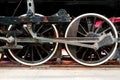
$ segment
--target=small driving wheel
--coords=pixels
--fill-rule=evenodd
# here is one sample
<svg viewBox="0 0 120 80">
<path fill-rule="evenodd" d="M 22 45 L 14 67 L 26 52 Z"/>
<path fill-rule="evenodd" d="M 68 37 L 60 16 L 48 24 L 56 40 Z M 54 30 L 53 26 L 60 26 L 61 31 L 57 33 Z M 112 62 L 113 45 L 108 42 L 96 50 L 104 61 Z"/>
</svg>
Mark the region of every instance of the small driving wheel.
<svg viewBox="0 0 120 80">
<path fill-rule="evenodd" d="M 99 14 L 93 13 L 86 13 L 88 14 L 84 14 L 77 17 L 70 23 L 67 29 L 65 34 L 65 38 L 70 37 L 99 37 L 105 34 L 110 33 L 111 33 L 114 38 L 118 38 L 117 32 L 113 24 L 105 17 Z M 119 43 L 113 43 L 115 44 L 100 47 L 100 48 L 96 50 L 97 49 L 87 48 L 88 47 L 77 46 L 65 44 L 67 50 L 69 54 L 73 59 L 79 63 L 84 65 L 87 66 L 94 66 L 102 64 L 109 60 L 114 54 L 117 48 L 117 44 Z"/>
<path fill-rule="evenodd" d="M 10 49 L 8 50 L 12 57 L 17 61 L 25 65 L 31 65 L 29 66 L 42 64 L 44 63 L 50 59 L 55 53 L 57 49 L 58 43 L 49 42 L 45 43 L 41 42 L 42 43 L 31 43 L 27 42 L 29 43 L 17 43 L 17 45 L 21 45 L 24 47 L 21 49 Z M 54 24 L 41 24 L 43 23 L 39 24 L 40 25 L 36 24 L 38 25 L 34 24 L 32 26 L 32 30 L 38 37 L 57 38 L 58 36 L 58 32 Z M 10 25 L 8 29 L 10 31 L 14 30 L 17 31 L 18 34 L 14 34 L 16 35 L 16 38 L 23 37 L 23 38 L 26 37 L 31 37 L 30 33 L 26 31 L 23 27 L 23 24 L 19 25 Z M 35 14 L 35 16 L 43 16 L 39 14 Z M 24 15 L 23 15 L 21 16 L 26 16 Z M 12 35 L 14 36 L 13 33 Z"/>
</svg>

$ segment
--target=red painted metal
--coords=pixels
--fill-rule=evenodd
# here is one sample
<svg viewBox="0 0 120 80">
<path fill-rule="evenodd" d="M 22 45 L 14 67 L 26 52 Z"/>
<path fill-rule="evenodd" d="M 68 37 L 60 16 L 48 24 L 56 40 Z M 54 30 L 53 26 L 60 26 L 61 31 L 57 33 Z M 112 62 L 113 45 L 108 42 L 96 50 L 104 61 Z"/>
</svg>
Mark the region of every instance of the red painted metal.
<svg viewBox="0 0 120 80">
<path fill-rule="evenodd" d="M 112 17 L 108 19 L 114 24 L 117 23 L 120 23 L 120 17 Z M 99 28 L 103 21 L 101 20 L 97 20 L 99 21 L 96 21 L 94 25 L 96 27 L 94 28 Z"/>
<path fill-rule="evenodd" d="M 115 23 L 116 23 L 120 22 L 120 17 L 112 17 L 108 19 L 114 24 Z"/>
</svg>

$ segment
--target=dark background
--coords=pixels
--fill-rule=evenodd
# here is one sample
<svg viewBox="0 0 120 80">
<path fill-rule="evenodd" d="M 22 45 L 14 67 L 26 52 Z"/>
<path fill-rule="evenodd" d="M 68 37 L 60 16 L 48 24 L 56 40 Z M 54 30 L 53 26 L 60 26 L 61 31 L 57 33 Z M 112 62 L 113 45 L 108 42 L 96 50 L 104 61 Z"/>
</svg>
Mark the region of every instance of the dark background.
<svg viewBox="0 0 120 80">
<path fill-rule="evenodd" d="M 55 13 L 60 9 L 66 9 L 68 13 L 72 16 L 77 16 L 84 13 L 90 13 L 88 12 L 97 13 L 104 15 L 108 17 L 116 16 L 120 16 L 120 0 L 34 0 L 35 4 L 35 9 L 37 14 L 38 13 L 48 16 L 46 15 L 51 15 Z M 15 9 L 20 1 L 21 0 L 0 0 L 0 16 L 12 16 L 13 13 Z M 26 13 L 27 8 L 26 1 L 28 0 L 23 0 L 21 4 L 16 12 L 15 16 L 18 16 L 23 14 Z"/>
</svg>

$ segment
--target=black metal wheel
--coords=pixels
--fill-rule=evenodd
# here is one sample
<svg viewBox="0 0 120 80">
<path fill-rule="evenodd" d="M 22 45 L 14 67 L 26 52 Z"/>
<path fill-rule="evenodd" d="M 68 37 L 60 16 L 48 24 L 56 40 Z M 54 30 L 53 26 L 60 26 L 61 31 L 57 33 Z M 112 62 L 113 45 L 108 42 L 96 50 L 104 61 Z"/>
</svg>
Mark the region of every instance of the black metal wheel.
<svg viewBox="0 0 120 80">
<path fill-rule="evenodd" d="M 0 25 L 0 37 L 6 37 L 4 33 L 7 29 L 6 30 L 6 26 L 2 25 Z M 2 61 L 4 57 L 4 50 L 2 49 L 0 49 L 0 61 Z M 0 41 L 0 47 L 7 45 L 6 44 L 6 42 L 1 40 Z"/>
<path fill-rule="evenodd" d="M 116 53 L 113 57 L 112 59 L 114 59 L 118 61 L 120 64 L 120 44 L 118 42 L 118 46 L 116 52 Z M 120 23 L 116 23 L 114 24 L 117 30 L 118 36 L 119 39 L 120 35 Z"/>
<path fill-rule="evenodd" d="M 118 38 L 117 32 L 113 24 L 105 17 L 99 14 L 93 13 L 86 13 L 88 14 L 84 14 L 79 16 L 72 21 L 69 25 L 66 31 L 65 35 L 66 39 L 68 37 L 99 37 L 103 35 L 108 33 L 112 33 L 112 34 L 114 38 Z M 117 44 L 119 43 L 113 43 L 115 44 L 100 47 L 100 48 L 96 50 L 94 49 L 78 46 L 76 46 L 65 44 L 67 50 L 69 54 L 73 59 L 79 63 L 84 65 L 87 66 L 96 66 L 104 63 L 110 59 L 114 54 L 117 48 Z"/>
<path fill-rule="evenodd" d="M 34 65 L 39 65 L 44 63 L 50 59 L 55 53 L 57 49 L 58 43 L 48 42 L 50 43 L 17 43 L 18 45 L 22 45 L 23 47 L 23 49 L 10 49 L 8 50 L 12 57 L 17 61 L 25 65 L 33 66 Z M 54 24 L 41 24 L 39 25 L 33 24 L 32 27 L 33 32 L 36 33 L 37 36 L 40 37 L 42 36 L 43 37 L 57 38 L 58 37 L 58 33 L 56 28 Z M 24 27 L 22 26 L 26 24 L 22 24 L 20 25 L 10 25 L 8 29 L 10 31 L 14 30 L 14 28 L 17 32 L 18 30 L 18 34 L 16 34 L 16 38 L 23 37 L 31 37 L 29 33 L 23 28 Z M 35 14 L 37 16 L 41 16 L 43 15 Z M 24 16 L 26 15 L 21 15 Z"/>
<path fill-rule="evenodd" d="M 0 53 L 0 61 L 2 61 L 4 57 L 4 54 L 2 53 Z"/>
</svg>

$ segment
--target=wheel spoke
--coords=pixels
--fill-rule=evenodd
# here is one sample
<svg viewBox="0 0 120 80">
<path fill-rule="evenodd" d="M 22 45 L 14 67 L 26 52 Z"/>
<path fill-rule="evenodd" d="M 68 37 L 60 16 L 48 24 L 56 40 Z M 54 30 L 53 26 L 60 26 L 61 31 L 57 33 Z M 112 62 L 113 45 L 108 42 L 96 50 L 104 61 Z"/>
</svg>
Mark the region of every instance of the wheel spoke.
<svg viewBox="0 0 120 80">
<path fill-rule="evenodd" d="M 76 52 L 77 53 L 82 50 L 80 49 L 84 47 L 80 47 Z"/>
<path fill-rule="evenodd" d="M 17 55 L 23 50 L 19 50 L 16 52 L 16 56 Z"/>
<path fill-rule="evenodd" d="M 37 51 L 38 56 L 39 54 L 40 59 L 43 59 L 43 57 L 42 57 L 40 52 L 37 47 L 36 45 L 35 48 Z"/>
<path fill-rule="evenodd" d="M 36 32 L 37 33 L 40 31 L 43 26 L 44 25 L 41 25 Z"/>
<path fill-rule="evenodd" d="M 29 47 L 27 47 L 26 51 L 23 57 L 25 58 L 23 59 L 25 59 L 28 53 L 29 49 Z"/>
<path fill-rule="evenodd" d="M 111 29 L 111 27 L 108 27 L 108 28 L 98 34 L 102 34 Z"/>
<path fill-rule="evenodd" d="M 42 35 L 52 29 L 52 27 L 49 28 L 41 33 L 41 35 Z"/>
<path fill-rule="evenodd" d="M 93 56 L 92 51 L 90 51 L 89 55 L 90 53 L 90 61 L 92 64 Z"/>
<path fill-rule="evenodd" d="M 32 63 L 34 61 L 34 57 L 33 46 L 31 46 L 31 57 Z"/>
<path fill-rule="evenodd" d="M 94 50 L 96 54 L 97 55 L 99 60 L 101 59 L 99 53 L 95 50 Z"/>
<path fill-rule="evenodd" d="M 91 24 L 90 18 L 89 20 L 86 16 L 87 28 L 88 26 L 88 31 L 89 33 L 92 25 Z"/>
<path fill-rule="evenodd" d="M 82 55 L 82 58 L 80 58 L 84 60 L 84 57 L 88 50 L 88 47 L 87 50 L 84 51 Z"/>
<path fill-rule="evenodd" d="M 49 55 L 50 54 L 44 47 L 40 46 L 41 49 Z"/>
<path fill-rule="evenodd" d="M 79 31 L 76 32 L 84 36 L 84 37 L 87 36 L 83 33 Z"/>
<path fill-rule="evenodd" d="M 81 24 L 79 24 L 83 31 L 87 34 L 88 33 L 85 29 Z"/>
<path fill-rule="evenodd" d="M 95 26 L 94 26 L 96 22 L 97 18 L 95 17 L 94 16 L 94 21 L 92 27 L 92 32 L 94 32 L 95 28 Z"/>
</svg>

